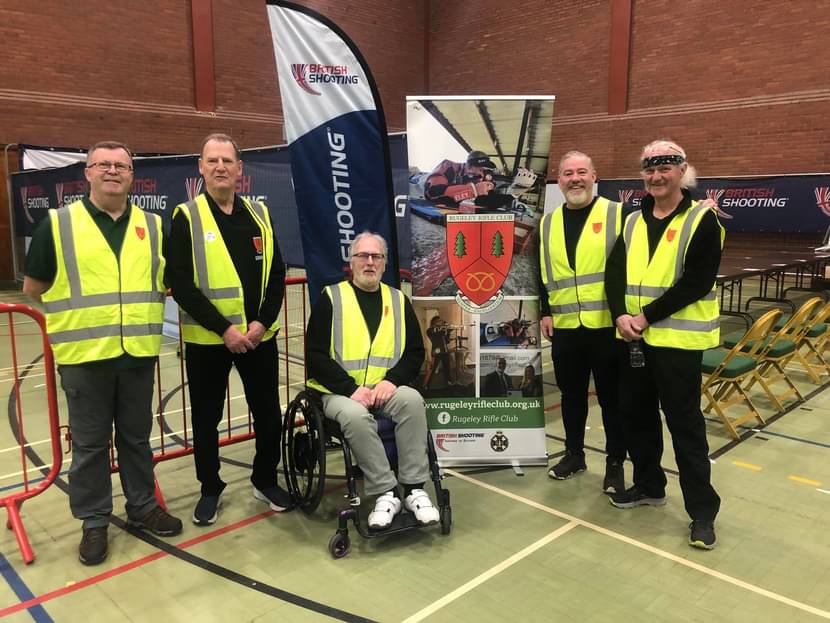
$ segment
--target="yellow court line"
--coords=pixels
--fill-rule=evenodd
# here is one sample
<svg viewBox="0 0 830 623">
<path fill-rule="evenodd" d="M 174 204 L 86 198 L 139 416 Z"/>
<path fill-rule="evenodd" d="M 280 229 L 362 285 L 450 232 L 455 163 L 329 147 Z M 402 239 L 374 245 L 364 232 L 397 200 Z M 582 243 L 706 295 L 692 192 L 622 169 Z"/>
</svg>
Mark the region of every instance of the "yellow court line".
<svg viewBox="0 0 830 623">
<path fill-rule="evenodd" d="M 794 475 L 791 475 L 787 478 L 792 481 L 816 487 L 820 487 L 822 483 L 818 481 Z"/>
<path fill-rule="evenodd" d="M 531 554 L 577 526 L 577 522 L 569 522 L 513 555 L 436 601 L 405 619 L 402 623 L 416 623 L 433 614 L 438 610 L 449 604 Z"/>
<path fill-rule="evenodd" d="M 731 461 L 735 466 L 744 468 L 749 469 L 755 471 L 762 471 L 763 468 L 761 466 L 736 460 Z"/>
<path fill-rule="evenodd" d="M 830 621 L 830 611 L 820 609 L 757 586 L 658 548 L 603 527 L 544 505 L 535 501 L 499 488 L 450 469 L 444 471 L 457 478 L 563 519 L 572 522 L 666 559 L 746 590 L 800 610 L 810 613 Z"/>
</svg>

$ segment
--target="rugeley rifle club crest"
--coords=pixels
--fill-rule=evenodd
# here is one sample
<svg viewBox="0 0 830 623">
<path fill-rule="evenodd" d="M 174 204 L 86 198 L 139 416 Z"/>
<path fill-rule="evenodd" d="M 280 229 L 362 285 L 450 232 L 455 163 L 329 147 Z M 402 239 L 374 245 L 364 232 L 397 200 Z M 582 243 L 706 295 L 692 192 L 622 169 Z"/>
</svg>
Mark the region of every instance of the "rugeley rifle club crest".
<svg viewBox="0 0 830 623">
<path fill-rule="evenodd" d="M 480 314 L 495 309 L 505 297 L 500 289 L 508 275 L 513 257 L 514 214 L 459 214 L 446 216 L 447 256 L 451 274 L 459 290 L 456 296 L 457 303 L 470 313 Z"/>
</svg>

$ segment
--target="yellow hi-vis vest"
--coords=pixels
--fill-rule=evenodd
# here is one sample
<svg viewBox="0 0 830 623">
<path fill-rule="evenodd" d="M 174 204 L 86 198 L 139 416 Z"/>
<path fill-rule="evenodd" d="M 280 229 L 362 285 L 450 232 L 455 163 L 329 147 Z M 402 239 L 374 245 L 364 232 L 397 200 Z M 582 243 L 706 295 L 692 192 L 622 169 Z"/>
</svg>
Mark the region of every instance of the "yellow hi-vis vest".
<svg viewBox="0 0 830 623">
<path fill-rule="evenodd" d="M 553 212 L 544 216 L 541 223 L 540 250 L 540 261 L 542 280 L 547 291 L 554 328 L 576 328 L 581 325 L 590 328 L 613 327 L 604 287 L 605 264 L 619 234 L 621 226 L 621 205 L 598 196 L 593 206 L 578 240 L 575 258 L 575 269 L 569 265 L 564 232 L 564 210 L 569 209 L 564 205 L 555 208 Z"/>
<path fill-rule="evenodd" d="M 322 293 L 330 298 L 332 305 L 332 324 L 330 348 L 330 355 L 359 386 L 373 386 L 383 380 L 387 372 L 399 362 L 405 347 L 406 332 L 404 310 L 404 296 L 402 292 L 383 283 L 380 284 L 383 312 L 374 340 L 370 340 L 369 330 L 365 322 L 357 321 L 364 318 L 352 286 L 347 280 L 325 288 Z M 332 392 L 314 379 L 308 379 L 307 386 L 324 393 Z"/>
<path fill-rule="evenodd" d="M 159 216 L 146 213 L 134 205 L 129 206 L 129 220 L 118 259 L 81 200 L 59 209 L 49 211 L 57 265 L 54 282 L 42 295 L 49 339 L 57 364 L 72 365 L 115 358 L 125 353 L 138 357 L 156 356 L 160 353 L 165 293 L 163 284 L 164 260 L 161 251 L 162 225 Z"/>
<path fill-rule="evenodd" d="M 708 208 L 692 200 L 691 207 L 682 213 L 675 215 L 662 236 L 650 262 L 647 226 L 640 211 L 630 214 L 626 221 L 623 234 L 626 248 L 626 263 L 627 279 L 625 299 L 627 313 L 633 316 L 639 314 L 645 306 L 661 296 L 680 279 L 683 273 L 686 253 L 691 239 Z M 719 308 L 714 281 L 711 290 L 703 298 L 683 308 L 669 317 L 650 325 L 643 333 L 643 338 L 648 345 L 689 350 L 702 350 L 719 345 Z M 719 222 L 722 249 L 725 232 Z"/>
<path fill-rule="evenodd" d="M 205 195 L 201 193 L 196 199 L 177 206 L 174 215 L 180 210 L 188 219 L 191 234 L 195 285 L 227 320 L 243 334 L 247 332 L 242 285 Z M 261 232 L 263 262 L 261 283 L 258 305 L 262 303 L 271 269 L 274 251 L 274 237 L 270 219 L 263 204 L 240 198 Z M 182 309 L 181 314 L 181 329 L 184 342 L 200 344 L 223 344 L 222 337 L 203 327 Z M 276 320 L 273 325 L 267 328 L 262 340 L 268 340 L 280 327 Z"/>
</svg>

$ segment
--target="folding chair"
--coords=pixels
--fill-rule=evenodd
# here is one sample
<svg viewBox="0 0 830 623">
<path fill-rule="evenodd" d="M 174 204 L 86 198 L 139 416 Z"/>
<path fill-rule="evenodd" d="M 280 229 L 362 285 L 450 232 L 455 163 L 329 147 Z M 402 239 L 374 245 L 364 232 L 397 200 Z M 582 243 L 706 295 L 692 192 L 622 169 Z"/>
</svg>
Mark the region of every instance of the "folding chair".
<svg viewBox="0 0 830 623">
<path fill-rule="evenodd" d="M 773 333 L 765 340 L 765 344 L 758 353 L 759 361 L 759 373 L 756 379 L 751 380 L 745 389 L 749 390 L 757 379 L 780 413 L 784 411 L 783 401 L 792 396 L 797 397 L 799 403 L 805 399 L 786 372 L 785 368 L 796 356 L 800 343 L 809 327 L 808 319 L 812 316 L 823 300 L 819 297 L 813 297 L 805 302 L 791 317 L 780 330 Z M 769 386 L 782 381 L 788 386 L 787 390 L 779 394 L 773 393 Z"/>
<path fill-rule="evenodd" d="M 830 301 L 822 305 L 816 314 L 807 320 L 807 325 L 803 332 L 796 351 L 796 358 L 799 364 L 804 368 L 815 384 L 821 385 L 821 375 L 825 373 L 830 376 L 830 366 L 822 354 L 830 340 L 830 325 L 826 322 L 830 314 Z M 806 352 L 801 351 L 806 348 Z"/>
<path fill-rule="evenodd" d="M 708 414 L 713 408 L 731 435 L 737 440 L 740 436 L 736 427 L 753 419 L 763 426 L 765 422 L 742 385 L 747 378 L 760 381 L 763 387 L 764 381 L 758 377 L 758 352 L 762 349 L 775 321 L 781 314 L 781 310 L 773 309 L 762 315 L 738 341 L 728 350 L 718 348 L 706 350 L 703 355 L 702 369 L 704 376 L 702 395 L 709 401 L 703 410 Z M 730 407 L 745 401 L 749 413 L 737 418 L 730 418 L 724 411 Z"/>
</svg>

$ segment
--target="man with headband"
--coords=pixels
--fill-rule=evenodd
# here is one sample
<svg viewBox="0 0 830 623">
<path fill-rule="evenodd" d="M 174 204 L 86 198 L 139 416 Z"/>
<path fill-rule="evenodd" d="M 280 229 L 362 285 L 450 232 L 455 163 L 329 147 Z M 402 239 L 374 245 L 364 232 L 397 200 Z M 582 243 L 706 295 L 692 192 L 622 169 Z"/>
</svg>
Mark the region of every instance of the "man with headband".
<svg viewBox="0 0 830 623">
<path fill-rule="evenodd" d="M 721 501 L 711 484 L 711 471 L 704 419 L 700 409 L 702 350 L 719 345 L 719 312 L 715 284 L 725 233 L 710 205 L 693 200 L 688 189 L 695 185 L 695 173 L 682 148 L 674 142 L 662 140 L 647 144 L 640 159 L 646 193 L 640 211 L 630 214 L 607 262 L 605 283 L 608 300 L 618 333 L 620 352 L 620 409 L 626 433 L 626 441 L 634 467 L 634 486 L 611 497 L 611 503 L 620 508 L 665 505 L 667 480 L 660 463 L 664 444 L 659 409 L 663 410 L 672 439 L 685 507 L 691 518 L 689 544 L 702 549 L 713 549 L 716 541 L 714 523 Z"/>
</svg>

